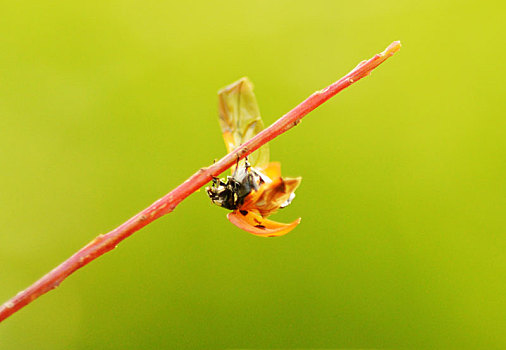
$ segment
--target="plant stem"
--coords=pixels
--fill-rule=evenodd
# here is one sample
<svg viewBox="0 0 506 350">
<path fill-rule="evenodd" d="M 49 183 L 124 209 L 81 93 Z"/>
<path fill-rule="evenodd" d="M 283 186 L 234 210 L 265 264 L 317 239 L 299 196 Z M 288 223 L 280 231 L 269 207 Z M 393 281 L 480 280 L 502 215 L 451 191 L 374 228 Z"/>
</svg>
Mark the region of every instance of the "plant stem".
<svg viewBox="0 0 506 350">
<path fill-rule="evenodd" d="M 342 90 L 369 74 L 375 68 L 400 49 L 400 42 L 396 41 L 389 45 L 383 52 L 360 64 L 341 79 L 322 90 L 315 92 L 305 100 L 270 126 L 211 166 L 200 169 L 184 182 L 166 195 L 109 233 L 99 236 L 69 258 L 26 289 L 20 292 L 0 307 L 0 322 L 40 296 L 55 288 L 72 273 L 114 248 L 122 241 L 143 227 L 160 217 L 172 211 L 180 202 L 236 163 L 237 159 L 241 159 L 253 152 L 266 143 L 298 124 L 303 117 Z"/>
</svg>

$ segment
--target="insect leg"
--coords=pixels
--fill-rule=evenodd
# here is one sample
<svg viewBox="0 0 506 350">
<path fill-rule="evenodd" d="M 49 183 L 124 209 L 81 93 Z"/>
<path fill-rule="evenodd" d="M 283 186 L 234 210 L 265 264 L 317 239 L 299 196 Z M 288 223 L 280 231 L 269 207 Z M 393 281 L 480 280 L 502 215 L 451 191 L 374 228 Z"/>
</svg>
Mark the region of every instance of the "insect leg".
<svg viewBox="0 0 506 350">
<path fill-rule="evenodd" d="M 236 177 L 239 166 L 240 157 L 237 154 L 236 163 L 236 164 L 233 175 L 231 176 L 235 178 Z"/>
<path fill-rule="evenodd" d="M 245 167 L 247 172 L 249 172 L 249 170 L 251 167 L 251 166 L 249 162 L 247 155 L 245 158 Z"/>
</svg>

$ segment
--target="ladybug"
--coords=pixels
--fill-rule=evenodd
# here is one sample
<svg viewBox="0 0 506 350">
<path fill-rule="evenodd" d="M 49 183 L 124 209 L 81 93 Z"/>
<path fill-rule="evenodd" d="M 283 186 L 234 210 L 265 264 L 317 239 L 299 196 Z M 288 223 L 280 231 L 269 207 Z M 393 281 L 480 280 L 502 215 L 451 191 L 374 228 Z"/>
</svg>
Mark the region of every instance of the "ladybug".
<svg viewBox="0 0 506 350">
<path fill-rule="evenodd" d="M 265 237 L 272 237 L 284 235 L 294 229 L 300 222 L 300 218 L 288 224 L 273 221 L 266 218 L 278 210 L 289 205 L 295 196 L 294 192 L 301 182 L 301 177 L 291 178 L 281 177 L 281 166 L 279 162 L 269 162 L 269 151 L 268 146 L 264 145 L 246 159 L 237 162 L 235 166 L 231 168 L 233 174 L 225 179 L 214 178 L 211 186 L 205 189 L 213 204 L 233 211 L 226 216 L 236 226 L 252 234 Z M 224 88 L 218 92 L 219 102 L 219 121 L 228 153 L 263 130 L 263 124 L 253 90 L 253 86 L 248 78 L 243 78 Z"/>
</svg>

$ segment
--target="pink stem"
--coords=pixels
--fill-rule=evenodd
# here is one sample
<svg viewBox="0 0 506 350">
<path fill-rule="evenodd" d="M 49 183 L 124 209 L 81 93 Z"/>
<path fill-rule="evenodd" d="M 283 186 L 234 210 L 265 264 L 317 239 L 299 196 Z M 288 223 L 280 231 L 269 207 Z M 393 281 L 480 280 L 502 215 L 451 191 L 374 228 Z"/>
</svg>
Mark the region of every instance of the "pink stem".
<svg viewBox="0 0 506 350">
<path fill-rule="evenodd" d="M 180 202 L 206 184 L 215 176 L 219 175 L 236 163 L 237 159 L 241 159 L 253 152 L 266 143 L 298 124 L 303 117 L 339 92 L 353 83 L 366 76 L 375 68 L 400 49 L 400 42 L 396 41 L 389 45 L 385 51 L 360 64 L 341 79 L 322 90 L 316 92 L 270 126 L 211 166 L 199 169 L 194 175 L 163 197 L 109 233 L 99 236 L 58 266 L 27 288 L 3 304 L 0 308 L 0 322 L 40 296 L 55 288 L 72 273 L 115 247 L 126 238 L 154 220 L 172 211 Z"/>
</svg>

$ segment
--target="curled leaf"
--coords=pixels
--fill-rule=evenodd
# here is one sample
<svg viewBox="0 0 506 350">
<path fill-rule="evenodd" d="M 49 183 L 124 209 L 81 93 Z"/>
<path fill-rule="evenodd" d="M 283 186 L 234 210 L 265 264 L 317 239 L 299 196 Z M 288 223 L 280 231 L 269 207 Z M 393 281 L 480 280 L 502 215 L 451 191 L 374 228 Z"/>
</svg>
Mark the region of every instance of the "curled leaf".
<svg viewBox="0 0 506 350">
<path fill-rule="evenodd" d="M 222 89 L 218 92 L 219 110 L 219 120 L 226 146 L 229 152 L 244 143 L 263 130 L 264 126 L 260 114 L 256 98 L 253 92 L 253 85 L 248 78 L 244 77 L 228 86 Z M 264 168 L 268 165 L 269 159 L 269 149 L 267 144 L 248 157 L 252 166 L 260 168 Z"/>
</svg>

